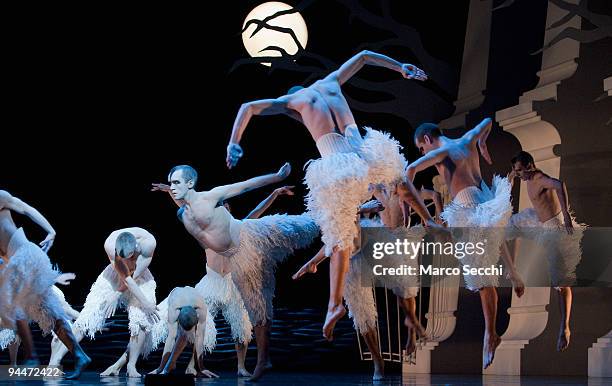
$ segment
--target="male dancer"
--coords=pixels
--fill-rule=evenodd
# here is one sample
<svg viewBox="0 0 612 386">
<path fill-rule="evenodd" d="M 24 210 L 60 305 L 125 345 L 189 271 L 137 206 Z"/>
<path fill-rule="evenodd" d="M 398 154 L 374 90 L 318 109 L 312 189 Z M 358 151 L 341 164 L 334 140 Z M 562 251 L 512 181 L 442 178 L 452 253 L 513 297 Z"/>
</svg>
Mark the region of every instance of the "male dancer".
<svg viewBox="0 0 612 386">
<path fill-rule="evenodd" d="M 48 221 L 37 210 L 5 191 L 0 190 L 0 259 L 0 316 L 2 327 L 16 330 L 19 337 L 24 344 L 25 365 L 37 365 L 38 361 L 34 350 L 29 321 L 36 321 L 45 334 L 52 330 L 75 357 L 75 371 L 67 375 L 66 379 L 77 379 L 91 360 L 84 352 L 70 329 L 68 318 L 59 298 L 52 288 L 55 283 L 67 284 L 68 280 L 74 279 L 74 274 L 63 275 L 53 269 L 46 253 L 51 247 L 55 238 L 55 231 Z M 47 236 L 38 247 L 26 238 L 22 228 L 17 228 L 11 216 L 11 211 L 27 216 L 47 232 Z"/>
<path fill-rule="evenodd" d="M 510 178 L 518 177 L 526 182 L 527 192 L 533 207 L 521 211 L 510 218 L 509 231 L 516 236 L 520 237 L 529 232 L 537 232 L 536 236 L 538 243 L 544 250 L 548 259 L 551 282 L 552 286 L 557 290 L 561 320 L 557 344 L 557 351 L 564 351 L 569 346 L 571 333 L 570 328 L 570 319 L 572 303 L 572 291 L 571 286 L 576 280 L 576 267 L 581 259 L 581 241 L 585 225 L 577 223 L 570 213 L 568 196 L 565 184 L 561 181 L 551 177 L 536 168 L 533 157 L 529 153 L 522 151 L 511 160 L 513 170 Z M 518 251 L 518 239 L 515 239 L 514 254 Z"/>
<path fill-rule="evenodd" d="M 482 180 L 479 163 L 478 148 L 488 164 L 492 163 L 487 147 L 486 141 L 492 126 L 491 120 L 487 118 L 456 140 L 443 136 L 437 125 L 430 123 L 421 124 L 415 132 L 414 141 L 423 156 L 409 165 L 407 169 L 408 179 L 413 180 L 416 173 L 434 165 L 439 174 L 443 176 L 448 187 L 453 201 L 445 207 L 441 217 L 452 227 L 461 227 L 470 228 L 469 237 L 479 239 L 471 241 L 487 241 L 485 255 L 468 255 L 459 261 L 472 267 L 485 267 L 493 265 L 498 261 L 503 235 L 494 227 L 505 227 L 512 212 L 510 200 L 510 185 L 505 178 L 494 176 L 492 190 Z M 483 367 L 487 368 L 493 361 L 495 350 L 500 343 L 500 339 L 495 330 L 497 306 L 497 297 L 496 286 L 498 282 L 498 276 L 464 275 L 467 288 L 473 291 L 479 291 L 485 320 L 485 329 L 483 349 Z M 473 230 L 481 229 L 482 233 Z"/>
<path fill-rule="evenodd" d="M 204 369 L 200 361 L 202 357 L 205 344 L 205 336 L 208 332 L 207 327 L 207 315 L 210 315 L 203 297 L 199 291 L 192 287 L 177 287 L 172 290 L 167 299 L 168 310 L 166 323 L 169 332 L 165 344 L 160 366 L 149 374 L 167 374 L 174 369 L 177 360 L 188 342 L 193 344 L 192 360 L 195 364 L 195 375 L 199 377 L 218 378 L 216 374 Z"/>
<path fill-rule="evenodd" d="M 244 368 L 248 345 L 251 339 L 253 327 L 244 304 L 243 298 L 234 281 L 239 279 L 231 271 L 231 262 L 225 257 L 210 249 L 206 249 L 206 274 L 195 287 L 204 297 L 213 319 L 220 310 L 230 326 L 236 344 L 237 362 L 238 366 L 237 375 L 243 377 L 249 377 L 253 376 Z M 286 186 L 276 189 L 244 218 L 247 219 L 255 219 L 260 217 L 272 204 L 280 196 L 285 195 L 294 196 L 293 186 Z M 269 343 L 271 321 L 267 321 L 264 326 L 266 335 L 258 334 L 262 346 L 267 347 Z M 270 290 L 266 291 L 264 295 L 273 296 L 275 279 L 273 274 L 264 280 Z M 163 191 L 171 194 L 169 185 L 163 184 L 152 184 L 152 191 Z M 271 363 L 269 355 L 265 362 L 265 370 L 271 369 Z M 230 205 L 224 201 L 223 206 L 231 213 Z M 179 209 L 179 220 L 182 220 L 182 209 Z M 257 296 L 263 296 L 264 294 L 257 294 Z M 268 301 L 271 305 L 272 298 Z M 188 368 L 188 373 L 193 369 Z M 261 330 L 258 325 L 257 331 Z"/>
<path fill-rule="evenodd" d="M 16 336 L 15 331 L 9 329 L 2 329 L 0 332 L 0 349 L 4 351 L 8 346 L 10 361 L 11 366 L 17 366 L 17 356 L 19 348 L 21 345 L 21 340 L 17 334 Z M 64 293 L 55 285 L 53 285 L 52 290 L 58 297 L 63 308 L 68 318 L 69 324 L 79 316 L 79 312 L 74 309 L 65 299 Z M 77 275 L 71 274 L 62 274 L 61 276 L 68 280 L 73 280 Z M 67 283 L 67 281 L 61 280 L 61 282 L 56 281 L 57 284 Z M 1 319 L 0 324 L 1 326 Z"/>
<path fill-rule="evenodd" d="M 265 281 L 278 263 L 285 259 L 293 250 L 308 246 L 319 233 L 318 228 L 312 219 L 305 215 L 276 215 L 253 219 L 239 220 L 234 218 L 222 204 L 225 200 L 256 188 L 281 181 L 290 174 L 290 164 L 286 164 L 276 173 L 252 178 L 242 182 L 216 187 L 208 191 L 199 192 L 194 189 L 198 176 L 196 170 L 187 165 L 175 166 L 168 175 L 172 197 L 181 207 L 180 212 L 184 227 L 203 247 L 223 256 L 231 262 L 231 272 L 236 278 L 235 282 L 242 296 L 251 321 L 255 327 L 258 355 L 256 368 L 251 379 L 256 380 L 262 376 L 268 360 L 266 332 L 266 323 L 272 319 L 272 309 L 270 288 Z"/>
<path fill-rule="evenodd" d="M 366 64 L 384 67 L 397 71 L 408 79 L 427 80 L 426 74 L 414 65 L 401 63 L 384 55 L 364 50 L 350 59 L 337 70 L 307 87 L 293 87 L 288 94 L 275 99 L 264 99 L 243 104 L 238 112 L 227 149 L 227 167 L 234 167 L 243 154 L 239 143 L 252 115 L 284 114 L 304 124 L 314 140 L 322 158 L 309 162 L 305 180 L 309 190 L 307 201 L 308 212 L 315 220 L 321 229 L 326 257 L 331 255 L 330 274 L 330 297 L 322 335 L 332 341 L 334 324 L 347 313 L 342 304 L 344 281 L 348 269 L 351 246 L 357 233 L 355 218 L 361 204 L 369 198 L 368 188 L 370 183 L 381 183 L 394 187 L 397 183 L 401 199 L 411 204 L 429 225 L 435 225 L 411 182 L 405 180 L 403 172 L 406 165 L 398 143 L 386 134 L 368 128 L 366 138 L 362 139 L 349 106 L 340 87 Z"/>
<path fill-rule="evenodd" d="M 381 380 L 384 376 L 384 361 L 380 353 L 376 328 L 377 312 L 371 287 L 365 286 L 363 281 L 361 241 L 359 237 L 355 244 L 345 284 L 345 297 L 349 310 L 349 314 L 354 320 L 355 329 L 362 335 L 372 355 L 374 366 L 373 380 Z M 359 214 L 365 217 L 360 220 L 360 228 L 375 227 L 385 227 L 394 233 L 406 223 L 405 217 L 406 213 L 402 207 L 396 192 L 388 192 L 381 186 L 377 186 L 373 193 L 376 199 L 362 205 Z M 406 356 L 411 355 L 416 349 L 416 337 L 426 338 L 425 328 L 421 324 L 416 314 L 416 303 L 415 299 L 418 292 L 418 281 L 415 277 L 403 276 L 392 280 L 384 280 L 387 288 L 391 289 L 398 298 L 399 304 L 405 315 L 404 323 L 408 331 L 408 340 L 406 344 Z M 324 250 L 322 249 L 292 276 L 295 281 L 307 273 L 316 273 L 318 265 L 325 259 Z M 421 189 L 421 198 L 434 200 L 437 218 L 440 213 L 440 197 L 436 192 Z M 398 237 L 412 239 L 416 242 L 420 241 L 424 235 L 421 228 L 412 227 L 408 233 L 398 233 Z M 389 256 L 386 258 L 397 258 L 397 265 L 409 263 L 404 257 Z M 380 220 L 370 220 L 366 217 L 376 213 L 380 216 Z M 374 285 L 374 277 L 371 284 Z"/>
<path fill-rule="evenodd" d="M 112 316 L 120 305 L 127 308 L 129 321 L 130 338 L 127 371 L 129 377 L 141 377 L 135 368 L 139 355 L 147 356 L 161 341 L 161 336 L 153 336 L 152 329 L 159 319 L 155 295 L 156 284 L 148 267 L 151 262 L 156 245 L 156 241 L 153 235 L 144 229 L 136 227 L 117 230 L 111 233 L 104 243 L 104 248 L 110 261 L 110 263 L 93 284 L 80 314 L 73 326 L 73 330 L 79 342 L 86 335 L 93 339 L 95 334 L 103 329 L 105 321 Z M 61 342 L 53 340 L 50 365 L 59 365 L 67 350 Z M 116 375 L 121 367 L 117 368 L 113 365 L 100 375 Z"/>
</svg>

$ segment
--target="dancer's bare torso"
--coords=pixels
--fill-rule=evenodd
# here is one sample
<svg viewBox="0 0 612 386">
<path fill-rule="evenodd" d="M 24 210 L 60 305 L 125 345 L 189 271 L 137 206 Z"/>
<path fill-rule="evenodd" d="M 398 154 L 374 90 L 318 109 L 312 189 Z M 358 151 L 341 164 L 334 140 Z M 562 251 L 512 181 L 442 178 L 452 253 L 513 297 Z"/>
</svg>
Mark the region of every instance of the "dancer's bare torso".
<svg viewBox="0 0 612 386">
<path fill-rule="evenodd" d="M 140 251 L 140 255 L 146 257 L 152 257 L 156 246 L 156 241 L 153 235 L 145 229 L 137 227 L 131 227 L 114 231 L 109 235 L 104 244 L 104 248 L 111 263 L 114 263 L 115 255 L 115 244 L 118 236 L 124 232 L 130 232 L 135 238 Z M 134 256 L 127 259 L 123 259 L 123 261 L 127 267 L 129 276 L 132 276 L 136 270 L 137 264 L 138 256 Z M 108 279 L 112 279 L 113 285 L 122 290 L 128 289 L 114 274 L 113 277 L 108 277 Z"/>
<path fill-rule="evenodd" d="M 540 222 L 545 222 L 558 215 L 561 211 L 561 206 L 555 191 L 549 188 L 544 185 L 545 180 L 550 178 L 542 172 L 536 172 L 532 178 L 526 181 L 528 195 L 533 207 L 536 212 Z"/>
<path fill-rule="evenodd" d="M 17 230 L 17 228 L 12 218 L 10 210 L 5 208 L 0 208 L 0 255 L 7 264 L 9 257 L 7 256 L 9 243 L 13 235 Z"/>
<path fill-rule="evenodd" d="M 345 98 L 342 93 L 340 84 L 334 76 L 330 76 L 324 79 L 319 80 L 310 86 L 302 89 L 290 95 L 286 96 L 287 100 L 287 108 L 291 111 L 287 114 L 300 121 L 304 124 L 315 141 L 323 135 L 334 132 L 336 129 L 343 133 L 345 128 L 349 125 L 355 124 L 355 120 Z"/>
<path fill-rule="evenodd" d="M 195 238 L 204 249 L 208 248 L 217 253 L 223 253 L 230 249 L 238 246 L 240 229 L 242 221 L 235 219 L 224 206 L 218 206 L 218 198 L 213 198 L 206 192 L 198 192 L 196 197 L 192 202 L 184 204 L 182 214 L 182 221 L 186 230 Z"/>
<path fill-rule="evenodd" d="M 401 209 L 399 197 L 396 192 L 385 192 L 380 190 L 376 190 L 373 195 L 377 200 L 381 202 L 385 209 L 379 213 L 381 220 L 386 227 L 395 228 L 402 226 L 404 221 L 404 216 Z"/>
<path fill-rule="evenodd" d="M 479 155 L 476 144 L 470 142 L 465 137 L 457 139 L 447 139 L 442 148 L 447 151 L 447 157 L 441 162 L 435 165 L 439 174 L 443 176 L 446 184 L 449 188 L 451 197 L 454 198 L 458 192 L 468 187 L 473 186 L 480 187 L 482 180 L 479 159 Z"/>
<path fill-rule="evenodd" d="M 228 258 L 217 253 L 210 249 L 206 249 L 205 253 L 206 255 L 206 263 L 207 267 L 213 270 L 220 275 L 224 276 L 231 272 L 231 267 L 230 262 Z"/>
</svg>

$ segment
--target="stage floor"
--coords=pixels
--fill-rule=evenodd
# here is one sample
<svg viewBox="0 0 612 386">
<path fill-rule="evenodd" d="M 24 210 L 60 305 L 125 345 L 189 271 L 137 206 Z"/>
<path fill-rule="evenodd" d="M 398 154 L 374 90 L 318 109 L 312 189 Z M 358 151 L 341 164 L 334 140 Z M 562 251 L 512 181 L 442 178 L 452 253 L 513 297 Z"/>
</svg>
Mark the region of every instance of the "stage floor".
<svg viewBox="0 0 612 386">
<path fill-rule="evenodd" d="M 456 375 L 413 375 L 405 376 L 403 380 L 400 375 L 390 375 L 384 381 L 372 382 L 369 374 L 298 372 L 300 373 L 270 372 L 260 381 L 256 383 L 247 382 L 244 378 L 239 379 L 231 372 L 220 372 L 220 379 L 196 379 L 196 385 L 277 385 L 323 385 L 327 386 L 344 385 L 413 385 L 417 386 L 440 385 L 496 386 L 525 385 L 554 385 L 562 386 L 585 385 L 589 386 L 612 385 L 612 379 L 577 377 L 524 377 Z M 138 379 L 128 378 L 124 376 L 116 377 L 105 377 L 101 378 L 97 372 L 87 372 L 77 381 L 71 381 L 58 379 L 41 381 L 0 381 L 0 385 L 14 385 L 18 386 L 35 385 L 51 385 L 55 386 L 76 385 L 100 385 L 111 386 L 120 385 L 137 386 L 145 384 L 144 378 Z"/>
</svg>

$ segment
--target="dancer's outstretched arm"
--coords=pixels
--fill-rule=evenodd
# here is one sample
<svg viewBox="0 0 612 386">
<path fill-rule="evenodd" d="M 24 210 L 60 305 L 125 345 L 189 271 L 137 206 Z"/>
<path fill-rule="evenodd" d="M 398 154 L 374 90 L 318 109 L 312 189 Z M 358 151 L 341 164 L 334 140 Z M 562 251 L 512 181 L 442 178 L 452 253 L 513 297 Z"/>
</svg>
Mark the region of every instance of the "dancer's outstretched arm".
<svg viewBox="0 0 612 386">
<path fill-rule="evenodd" d="M 466 133 L 463 138 L 467 139 L 470 143 L 477 143 L 481 153 L 483 157 L 488 162 L 486 163 L 492 164 L 492 160 L 487 148 L 486 141 L 490 132 L 492 128 L 492 120 L 489 118 L 485 118 L 475 127 Z"/>
<path fill-rule="evenodd" d="M 294 192 L 291 190 L 295 188 L 294 186 L 285 186 L 280 188 L 275 189 L 268 197 L 258 204 L 259 205 L 249 213 L 245 219 L 256 219 L 260 217 L 273 203 L 279 196 L 284 195 L 293 196 Z"/>
<path fill-rule="evenodd" d="M 182 207 L 184 205 L 184 201 L 182 200 L 176 200 L 173 196 L 171 192 L 171 186 L 163 183 L 152 183 L 151 191 L 160 191 L 168 193 L 170 197 L 173 201 L 178 207 Z"/>
<path fill-rule="evenodd" d="M 151 263 L 156 245 L 156 240 L 147 240 L 141 241 L 140 246 L 141 252 L 137 259 L 136 263 L 136 267 L 132 276 L 136 280 L 148 267 Z"/>
<path fill-rule="evenodd" d="M 175 307 L 169 301 L 168 308 L 168 317 L 167 321 L 168 325 L 168 335 L 165 342 L 164 348 L 160 365 L 156 371 L 158 373 L 164 372 L 168 370 L 169 366 L 172 362 L 170 357 L 176 345 L 177 339 L 177 335 L 179 310 Z"/>
<path fill-rule="evenodd" d="M 195 362 L 197 374 L 196 376 L 205 376 L 209 378 L 220 378 L 217 374 L 203 368 L 201 362 L 203 354 L 205 336 L 206 332 L 207 314 L 207 307 L 203 300 L 199 300 L 194 308 L 195 308 L 198 316 L 198 324 L 193 328 L 196 328 L 195 334 L 196 336 L 194 346 Z"/>
<path fill-rule="evenodd" d="M 424 71 L 411 64 L 403 64 L 387 56 L 370 51 L 364 50 L 351 58 L 338 69 L 326 77 L 327 80 L 335 79 L 342 85 L 346 82 L 353 76 L 365 65 L 370 65 L 384 67 L 391 69 L 400 73 L 406 78 L 409 79 L 426 80 L 427 76 Z"/>
<path fill-rule="evenodd" d="M 207 192 L 203 192 L 207 197 L 209 199 L 221 202 L 232 197 L 234 197 L 249 191 L 263 186 L 279 182 L 288 177 L 291 171 L 291 167 L 289 163 L 285 163 L 279 170 L 278 172 L 252 178 L 248 180 L 228 185 L 221 186 L 214 188 Z"/>
<path fill-rule="evenodd" d="M 44 252 L 48 252 L 53 244 L 56 234 L 56 232 L 46 218 L 36 209 L 27 204 L 18 198 L 13 196 L 8 192 L 0 189 L 0 210 L 5 208 L 28 217 L 47 232 L 47 236 L 40 244 L 40 245 Z"/>
<path fill-rule="evenodd" d="M 312 259 L 311 259 L 300 268 L 292 277 L 293 280 L 297 280 L 307 273 L 317 273 L 317 266 L 328 257 L 325 254 L 325 247 L 323 246 Z"/>
<path fill-rule="evenodd" d="M 274 99 L 267 99 L 249 102 L 242 105 L 239 110 L 234 123 L 231 136 L 227 148 L 227 156 L 226 161 L 228 168 L 234 167 L 242 156 L 243 152 L 239 144 L 243 134 L 251 118 L 255 115 L 274 115 L 285 114 L 295 117 L 288 107 L 289 96 L 284 96 Z"/>
<path fill-rule="evenodd" d="M 143 312 L 150 318 L 151 322 L 155 323 L 160 320 L 156 304 L 148 300 L 132 276 L 130 276 L 127 265 L 120 256 L 115 256 L 114 244 L 107 239 L 105 243 L 105 250 L 114 268 L 123 282 L 127 287 L 127 288 L 137 299 L 141 304 Z M 147 251 L 148 246 L 145 245 L 145 251 Z M 141 266 L 143 264 L 141 259 Z"/>
<path fill-rule="evenodd" d="M 438 148 L 417 159 L 408 166 L 406 170 L 407 177 L 409 182 L 413 182 L 416 173 L 422 171 L 443 161 L 448 155 L 448 150 L 444 148 Z"/>
<path fill-rule="evenodd" d="M 438 221 L 440 219 L 440 215 L 442 211 L 442 203 L 441 194 L 433 190 L 422 188 L 421 189 L 420 193 L 423 200 L 430 200 L 434 202 L 435 208 L 435 217 Z"/>
</svg>

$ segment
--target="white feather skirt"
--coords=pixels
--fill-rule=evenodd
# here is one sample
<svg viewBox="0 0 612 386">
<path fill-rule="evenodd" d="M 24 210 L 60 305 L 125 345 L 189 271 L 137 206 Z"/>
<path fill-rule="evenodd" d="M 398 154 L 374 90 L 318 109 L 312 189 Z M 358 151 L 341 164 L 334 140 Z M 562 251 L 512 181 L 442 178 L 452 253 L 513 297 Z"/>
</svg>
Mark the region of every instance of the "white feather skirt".
<svg viewBox="0 0 612 386">
<path fill-rule="evenodd" d="M 441 214 L 441 218 L 446 221 L 450 227 L 461 227 L 463 235 L 456 241 L 477 243 L 486 240 L 485 253 L 481 255 L 477 254 L 468 254 L 459 260 L 462 265 L 468 265 L 473 268 L 479 268 L 490 267 L 498 262 L 500 255 L 500 248 L 504 238 L 505 230 L 512 212 L 512 208 L 510 198 L 511 186 L 507 179 L 499 176 L 494 176 L 491 189 L 483 181 L 480 188 L 476 187 L 471 187 L 464 189 L 456 195 L 452 202 L 447 205 Z M 485 287 L 493 287 L 498 285 L 499 277 L 494 275 L 464 275 L 465 282 L 468 289 L 475 291 Z"/>
<path fill-rule="evenodd" d="M 582 258 L 582 252 L 581 241 L 587 226 L 577 222 L 572 215 L 573 232 L 570 236 L 566 231 L 563 216 L 561 212 L 556 216 L 544 222 L 540 222 L 534 208 L 527 208 L 513 215 L 510 219 L 506 238 L 511 239 L 519 237 L 525 237 L 535 240 L 538 251 L 532 251 L 535 258 L 544 257 L 548 263 L 550 279 L 552 287 L 572 286 L 576 280 L 576 268 Z"/>
<path fill-rule="evenodd" d="M 236 342 L 248 344 L 251 340 L 253 327 L 246 309 L 241 295 L 233 280 L 232 272 L 222 276 L 211 268 L 207 266 L 207 273 L 195 287 L 203 296 L 208 307 L 208 309 L 213 318 L 221 311 L 225 320 L 230 326 L 233 338 Z"/>
<path fill-rule="evenodd" d="M 142 310 L 142 304 L 127 290 L 123 292 L 117 290 L 118 281 L 116 272 L 110 263 L 99 276 L 92 286 L 79 316 L 74 323 L 74 328 L 81 331 L 91 339 L 94 339 L 96 333 L 102 330 L 108 317 L 113 316 L 119 307 L 127 309 L 128 315 L 130 335 L 136 337 L 143 329 L 147 335 L 141 355 L 146 358 L 159 344 L 159 338 L 153 337 L 151 333 L 153 324 Z M 155 294 L 156 284 L 150 272 L 146 270 L 136 282 L 148 301 L 156 304 L 156 298 Z"/>
<path fill-rule="evenodd" d="M 377 318 L 377 311 L 374 296 L 374 288 L 372 280 L 362 277 L 362 267 L 361 260 L 363 257 L 361 250 L 351 257 L 349 268 L 344 285 L 344 298 L 349 310 L 349 317 L 353 319 L 354 327 L 358 333 L 363 334 L 376 328 Z"/>
<path fill-rule="evenodd" d="M 47 255 L 42 251 L 40 247 L 28 241 L 20 227 L 13 235 L 9 244 L 9 254 L 10 258 L 8 264 L 0 269 L 0 315 L 2 327 L 14 330 L 16 320 L 22 320 L 35 321 L 39 326 L 44 334 L 51 332 L 55 325 L 55 320 L 68 318 L 57 295 L 53 292 L 52 287 L 61 272 L 53 268 Z M 16 244 L 21 246 L 15 248 Z"/>
<path fill-rule="evenodd" d="M 361 157 L 367 162 L 369 170 L 369 175 L 368 179 L 371 184 L 383 184 L 387 189 L 392 190 L 397 183 L 403 181 L 405 177 L 405 170 L 408 165 L 407 161 L 401 151 L 402 147 L 398 141 L 393 138 L 390 134 L 367 127 L 365 127 L 366 133 L 363 143 L 358 152 Z"/>
<path fill-rule="evenodd" d="M 336 246 L 341 249 L 350 248 L 357 233 L 356 218 L 360 205 L 369 198 L 368 164 L 357 154 L 351 151 L 350 153 L 333 153 L 308 163 L 305 178 L 305 182 L 309 190 L 306 199 L 308 213 L 315 221 L 321 230 L 326 256 L 330 256 Z"/>
<path fill-rule="evenodd" d="M 243 221 L 240 231 L 239 246 L 220 254 L 230 259 L 234 281 L 240 292 L 251 321 L 254 326 L 261 325 L 267 320 L 272 320 L 273 314 L 272 301 L 274 296 L 275 286 L 274 274 L 277 264 L 282 262 L 297 249 L 308 247 L 319 233 L 319 229 L 311 217 L 307 215 L 274 215 L 263 217 L 259 219 L 248 219 Z"/>
</svg>

